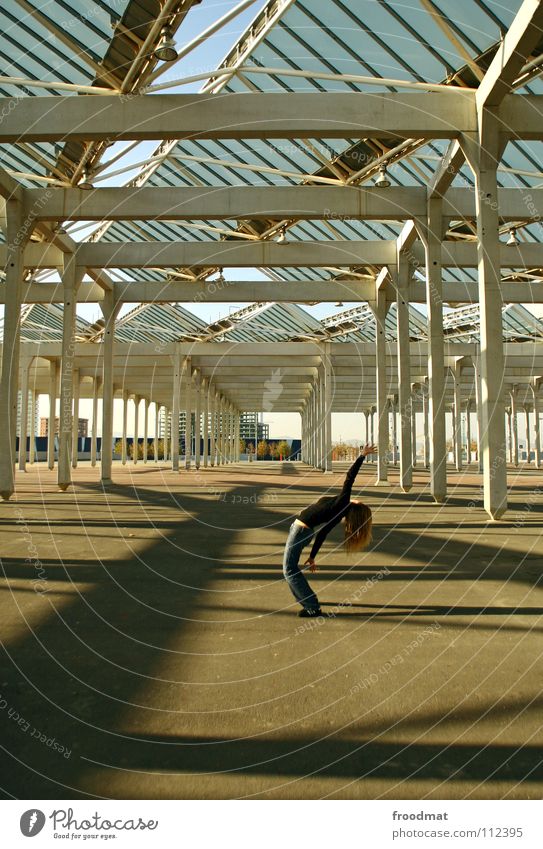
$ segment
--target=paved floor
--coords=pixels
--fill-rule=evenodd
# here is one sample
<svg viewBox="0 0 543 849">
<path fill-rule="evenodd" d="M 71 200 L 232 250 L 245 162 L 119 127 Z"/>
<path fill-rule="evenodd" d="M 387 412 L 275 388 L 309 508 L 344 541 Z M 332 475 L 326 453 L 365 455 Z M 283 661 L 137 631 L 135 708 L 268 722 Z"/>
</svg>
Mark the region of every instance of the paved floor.
<svg viewBox="0 0 543 849">
<path fill-rule="evenodd" d="M 541 712 L 542 648 L 543 483 L 539 472 L 510 470 L 512 508 L 505 521 L 492 525 L 481 508 L 480 479 L 473 473 L 450 473 L 451 498 L 441 509 L 430 502 L 425 471 L 417 472 L 413 492 L 401 494 L 393 471 L 390 489 L 373 487 L 374 469 L 365 466 L 358 479 L 360 491 L 375 511 L 374 543 L 369 551 L 355 556 L 342 553 L 338 528 L 324 546 L 314 583 L 329 618 L 315 622 L 300 620 L 281 573 L 282 546 L 293 513 L 340 482 L 345 464 L 326 477 L 299 464 L 248 464 L 181 473 L 143 464 L 114 468 L 115 484 L 104 494 L 95 471 L 84 463 L 76 472 L 72 491 L 58 493 L 54 477 L 41 464 L 18 476 L 18 497 L 0 507 L 0 549 L 3 572 L 0 618 L 5 649 L 0 678 L 0 718 L 4 748 L 3 795 L 25 798 L 541 798 L 543 787 Z"/>
</svg>

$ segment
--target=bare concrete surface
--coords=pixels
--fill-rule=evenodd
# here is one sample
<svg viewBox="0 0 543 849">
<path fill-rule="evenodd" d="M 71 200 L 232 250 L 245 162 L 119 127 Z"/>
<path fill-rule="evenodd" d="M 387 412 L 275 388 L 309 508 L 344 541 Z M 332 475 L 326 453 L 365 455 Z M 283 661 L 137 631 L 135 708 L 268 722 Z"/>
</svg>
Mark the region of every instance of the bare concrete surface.
<svg viewBox="0 0 543 849">
<path fill-rule="evenodd" d="M 499 524 L 486 521 L 476 467 L 462 473 L 449 472 L 450 496 L 445 505 L 432 504 L 425 470 L 416 470 L 413 491 L 403 495 L 392 470 L 390 488 L 373 487 L 375 468 L 364 466 L 356 487 L 374 510 L 374 542 L 367 552 L 347 556 L 341 548 L 341 529 L 335 529 L 318 558 L 320 570 L 312 579 L 328 617 L 302 621 L 281 573 L 282 549 L 293 514 L 341 482 L 346 465 L 337 463 L 329 476 L 297 464 L 255 463 L 174 473 L 155 464 L 113 467 L 114 484 L 104 493 L 97 470 L 83 463 L 74 473 L 75 485 L 66 493 L 58 492 L 54 475 L 40 464 L 17 476 L 17 495 L 1 508 L 0 550 L 2 558 L 1 622 L 4 651 L 0 684 L 4 798 L 448 798 L 541 798 L 543 788 L 541 687 L 542 673 L 542 478 L 537 470 L 509 470 L 511 510 Z"/>
</svg>

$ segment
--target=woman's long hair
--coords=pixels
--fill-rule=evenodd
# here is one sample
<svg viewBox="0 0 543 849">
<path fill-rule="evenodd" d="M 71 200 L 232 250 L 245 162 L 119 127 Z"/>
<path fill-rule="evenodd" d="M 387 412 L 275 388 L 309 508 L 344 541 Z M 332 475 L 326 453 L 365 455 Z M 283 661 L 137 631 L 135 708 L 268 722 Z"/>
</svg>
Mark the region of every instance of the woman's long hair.
<svg viewBox="0 0 543 849">
<path fill-rule="evenodd" d="M 349 552 L 354 552 L 359 551 L 366 547 L 372 541 L 372 513 L 370 508 L 366 505 L 362 503 L 351 503 L 345 515 L 345 549 Z"/>
</svg>

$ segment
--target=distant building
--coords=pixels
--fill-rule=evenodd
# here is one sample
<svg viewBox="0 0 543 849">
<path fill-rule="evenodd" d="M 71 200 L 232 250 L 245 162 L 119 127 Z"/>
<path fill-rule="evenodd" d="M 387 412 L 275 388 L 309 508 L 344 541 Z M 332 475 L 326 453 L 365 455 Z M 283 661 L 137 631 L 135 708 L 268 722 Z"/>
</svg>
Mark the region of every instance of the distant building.
<svg viewBox="0 0 543 849">
<path fill-rule="evenodd" d="M 78 420 L 78 437 L 85 438 L 88 436 L 88 419 L 80 418 Z M 48 431 L 49 421 L 48 417 L 41 417 L 39 427 L 39 436 L 48 436 Z M 59 435 L 59 418 L 55 416 L 55 435 Z"/>
<path fill-rule="evenodd" d="M 31 393 L 29 390 L 28 403 L 27 435 L 31 434 L 32 414 Z M 22 399 L 21 391 L 18 392 L 17 411 L 17 435 L 20 431 L 20 423 Z M 37 435 L 38 420 L 39 418 L 39 397 L 36 392 L 35 401 L 34 419 L 35 427 L 34 431 Z"/>
<path fill-rule="evenodd" d="M 268 441 L 270 437 L 269 434 L 269 425 L 258 420 L 258 413 L 254 412 L 243 412 L 240 418 L 240 439 L 244 439 L 246 442 L 250 442 L 254 444 L 255 438 L 255 427 L 257 430 L 257 441 Z"/>
</svg>

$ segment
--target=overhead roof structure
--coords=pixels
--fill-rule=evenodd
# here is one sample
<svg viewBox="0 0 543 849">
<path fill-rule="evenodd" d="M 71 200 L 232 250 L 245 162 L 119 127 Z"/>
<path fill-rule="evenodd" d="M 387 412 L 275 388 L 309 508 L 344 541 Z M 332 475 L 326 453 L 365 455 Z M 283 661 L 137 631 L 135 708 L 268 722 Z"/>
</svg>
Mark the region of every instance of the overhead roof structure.
<svg viewBox="0 0 543 849">
<path fill-rule="evenodd" d="M 252 369 L 253 345 L 272 358 L 270 345 L 306 345 L 309 381 L 295 381 L 274 399 L 274 409 L 308 410 L 321 388 L 332 410 L 327 361 L 352 358 L 344 374 L 363 387 L 354 395 L 347 379 L 336 381 L 338 410 L 377 404 L 383 414 L 383 392 L 398 393 L 403 422 L 412 382 L 427 377 L 432 411 L 452 393 L 458 411 L 460 376 L 469 358 L 484 386 L 483 439 L 489 441 L 484 474 L 489 513 L 498 517 L 504 504 L 504 481 L 491 479 L 493 456 L 503 441 L 502 403 L 509 377 L 528 387 L 538 377 L 539 329 L 517 305 L 543 302 L 540 165 L 543 134 L 543 11 L 539 2 L 515 0 L 507 9 L 479 0 L 458 0 L 452 17 L 445 3 L 429 0 L 399 6 L 386 0 L 350 5 L 343 0 L 240 0 L 194 40 L 183 39 L 183 22 L 196 2 L 137 0 L 116 4 L 93 0 L 82 15 L 64 0 L 9 0 L 0 50 L 7 73 L 1 77 L 0 192 L 5 202 L 6 243 L 1 249 L 6 265 L 6 345 L 17 345 L 18 304 L 64 303 L 62 351 L 76 332 L 74 301 L 100 302 L 105 319 L 88 329 L 81 357 L 112 358 L 112 343 L 133 357 L 154 339 L 158 366 L 176 382 L 181 351 L 209 378 L 215 374 L 232 406 L 242 410 L 262 397 L 272 359 L 256 374 L 237 372 L 230 382 L 223 372 L 229 346 L 246 347 L 247 361 L 232 367 Z M 253 5 L 258 14 L 216 70 L 188 76 L 156 58 L 164 24 L 176 35 L 178 50 L 185 59 L 223 25 Z M 253 304 L 206 327 L 180 304 L 205 300 Z M 318 323 L 296 305 L 323 302 L 357 305 Z M 408 482 L 408 435 L 402 431 L 403 485 Z M 236 281 L 234 268 L 254 268 L 254 280 Z M 132 313 L 111 324 L 123 303 L 139 304 Z M 432 419 L 440 454 L 445 433 L 437 417 Z M 454 319 L 442 311 L 446 304 L 467 306 Z M 359 346 L 370 370 L 355 375 Z M 453 362 L 454 382 L 444 384 L 443 367 Z M 43 348 L 37 356 L 56 357 L 55 348 Z M 67 369 L 63 366 L 63 393 L 69 392 Z M 104 377 L 106 395 L 118 386 Z M 370 311 L 378 326 L 371 339 Z M 25 284 L 13 284 L 21 268 Z M 397 364 L 386 374 L 386 357 Z M 436 460 L 433 486 L 441 473 Z"/>
</svg>

